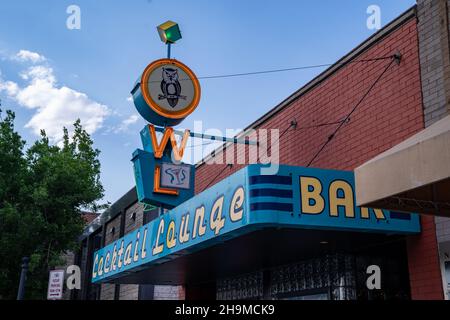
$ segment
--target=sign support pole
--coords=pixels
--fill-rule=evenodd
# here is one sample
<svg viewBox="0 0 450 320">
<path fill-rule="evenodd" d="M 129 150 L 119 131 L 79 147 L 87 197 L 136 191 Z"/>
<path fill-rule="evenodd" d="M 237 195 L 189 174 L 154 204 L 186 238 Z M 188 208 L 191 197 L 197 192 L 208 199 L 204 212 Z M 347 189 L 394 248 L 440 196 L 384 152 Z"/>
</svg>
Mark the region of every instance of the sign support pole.
<svg viewBox="0 0 450 320">
<path fill-rule="evenodd" d="M 171 57 L 171 44 L 169 41 L 167 44 L 167 56 L 169 60 Z"/>
<path fill-rule="evenodd" d="M 203 134 L 203 133 L 190 132 L 189 135 L 196 138 L 204 139 L 221 142 L 229 142 L 237 144 L 255 145 L 259 145 L 257 141 L 254 141 L 236 138 L 230 138 L 222 136 L 214 135 Z M 180 130 L 174 129 L 173 132 L 178 135 L 183 136 L 184 132 Z M 164 133 L 165 129 L 164 127 L 159 127 L 155 126 L 156 131 Z"/>
<path fill-rule="evenodd" d="M 20 279 L 19 287 L 17 296 L 17 300 L 23 300 L 25 292 L 26 276 L 28 270 L 29 258 L 27 257 L 23 257 L 22 260 L 22 269 Z"/>
</svg>

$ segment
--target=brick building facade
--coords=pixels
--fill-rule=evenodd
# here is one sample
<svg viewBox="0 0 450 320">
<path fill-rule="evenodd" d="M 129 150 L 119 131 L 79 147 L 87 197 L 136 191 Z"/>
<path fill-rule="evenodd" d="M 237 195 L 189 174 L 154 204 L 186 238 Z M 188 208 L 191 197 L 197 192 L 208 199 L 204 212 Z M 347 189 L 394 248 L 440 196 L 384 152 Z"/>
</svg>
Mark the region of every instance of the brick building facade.
<svg viewBox="0 0 450 320">
<path fill-rule="evenodd" d="M 330 70 L 283 102 L 267 115 L 250 127 L 267 129 L 278 128 L 282 131 L 289 127 L 292 120 L 296 120 L 299 128 L 321 123 L 333 123 L 345 117 L 383 70 L 389 61 L 364 62 L 358 63 L 356 61 L 388 56 L 400 51 L 402 57 L 400 65 L 393 65 L 338 134 L 311 166 L 315 167 L 345 170 L 351 170 L 423 129 L 425 125 L 422 103 L 421 70 L 429 66 L 421 68 L 419 56 L 418 29 L 416 12 L 412 9 L 393 25 L 393 30 L 379 38 L 375 36 L 351 53 L 351 61 L 344 58 L 335 70 Z M 408 254 L 412 299 L 439 299 L 443 296 L 436 237 L 434 218 L 422 216 L 422 235 L 408 239 Z M 308 162 L 333 131 L 334 127 L 324 126 L 319 128 L 289 130 L 280 141 L 280 163 L 301 166 L 306 166 Z M 202 164 L 196 170 L 196 184 L 197 192 L 203 190 L 215 173 L 224 170 L 225 165 Z M 240 169 L 244 165 L 236 165 L 225 170 L 218 180 Z M 440 116 L 433 111 L 425 111 L 426 119 Z M 433 90 L 430 81 L 424 86 L 429 90 Z M 218 153 L 216 157 L 225 157 L 225 153 Z M 425 79 L 433 79 L 429 72 Z M 436 107 L 429 106 L 433 110 L 440 110 Z M 433 65 L 441 65 L 439 61 Z"/>
</svg>

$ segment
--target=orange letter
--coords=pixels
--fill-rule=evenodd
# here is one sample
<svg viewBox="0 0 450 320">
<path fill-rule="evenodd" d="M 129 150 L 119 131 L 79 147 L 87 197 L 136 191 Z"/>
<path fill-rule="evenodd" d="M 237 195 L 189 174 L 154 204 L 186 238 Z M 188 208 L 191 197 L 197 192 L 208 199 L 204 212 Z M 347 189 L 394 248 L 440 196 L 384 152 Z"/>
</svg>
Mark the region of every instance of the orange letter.
<svg viewBox="0 0 450 320">
<path fill-rule="evenodd" d="M 174 189 L 161 187 L 160 183 L 161 177 L 161 170 L 160 166 L 156 165 L 155 167 L 154 176 L 154 185 L 153 192 L 158 193 L 166 194 L 171 195 L 178 195 L 179 193 L 177 189 Z"/>
<path fill-rule="evenodd" d="M 149 125 L 149 130 L 150 134 L 155 158 L 162 158 L 163 154 L 164 151 L 169 140 L 169 139 L 173 133 L 173 128 L 169 127 L 165 130 L 160 144 L 158 144 L 155 129 L 153 125 Z"/>
<path fill-rule="evenodd" d="M 174 157 L 175 161 L 181 161 L 184 153 L 185 147 L 187 143 L 187 141 L 190 135 L 190 131 L 189 130 L 185 130 L 184 134 L 182 139 L 180 148 L 178 148 L 176 139 L 172 129 L 172 133 L 170 137 Z"/>
</svg>

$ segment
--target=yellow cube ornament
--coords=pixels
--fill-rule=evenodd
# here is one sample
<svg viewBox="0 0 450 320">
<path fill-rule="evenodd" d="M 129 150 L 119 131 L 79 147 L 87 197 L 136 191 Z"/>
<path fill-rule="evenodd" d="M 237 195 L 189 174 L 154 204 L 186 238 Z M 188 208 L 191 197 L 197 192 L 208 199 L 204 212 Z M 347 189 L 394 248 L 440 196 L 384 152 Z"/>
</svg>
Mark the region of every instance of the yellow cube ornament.
<svg viewBox="0 0 450 320">
<path fill-rule="evenodd" d="M 178 24 L 174 22 L 169 20 L 158 26 L 157 29 L 162 42 L 167 43 L 165 44 L 173 43 L 182 38 L 180 30 Z"/>
</svg>

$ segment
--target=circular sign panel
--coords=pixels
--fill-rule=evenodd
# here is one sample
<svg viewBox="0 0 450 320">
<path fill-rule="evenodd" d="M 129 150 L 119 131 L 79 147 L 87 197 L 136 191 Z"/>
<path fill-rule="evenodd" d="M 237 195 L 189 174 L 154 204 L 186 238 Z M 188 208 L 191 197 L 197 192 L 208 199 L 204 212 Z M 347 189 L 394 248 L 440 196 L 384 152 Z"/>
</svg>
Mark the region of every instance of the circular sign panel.
<svg viewBox="0 0 450 320">
<path fill-rule="evenodd" d="M 157 125 L 174 125 L 179 123 L 196 109 L 200 99 L 200 86 L 198 80 L 193 72 L 185 64 L 173 59 L 162 59 L 153 62 L 147 66 L 142 75 L 138 92 L 133 93 L 135 104 L 140 114 L 148 121 Z"/>
</svg>

